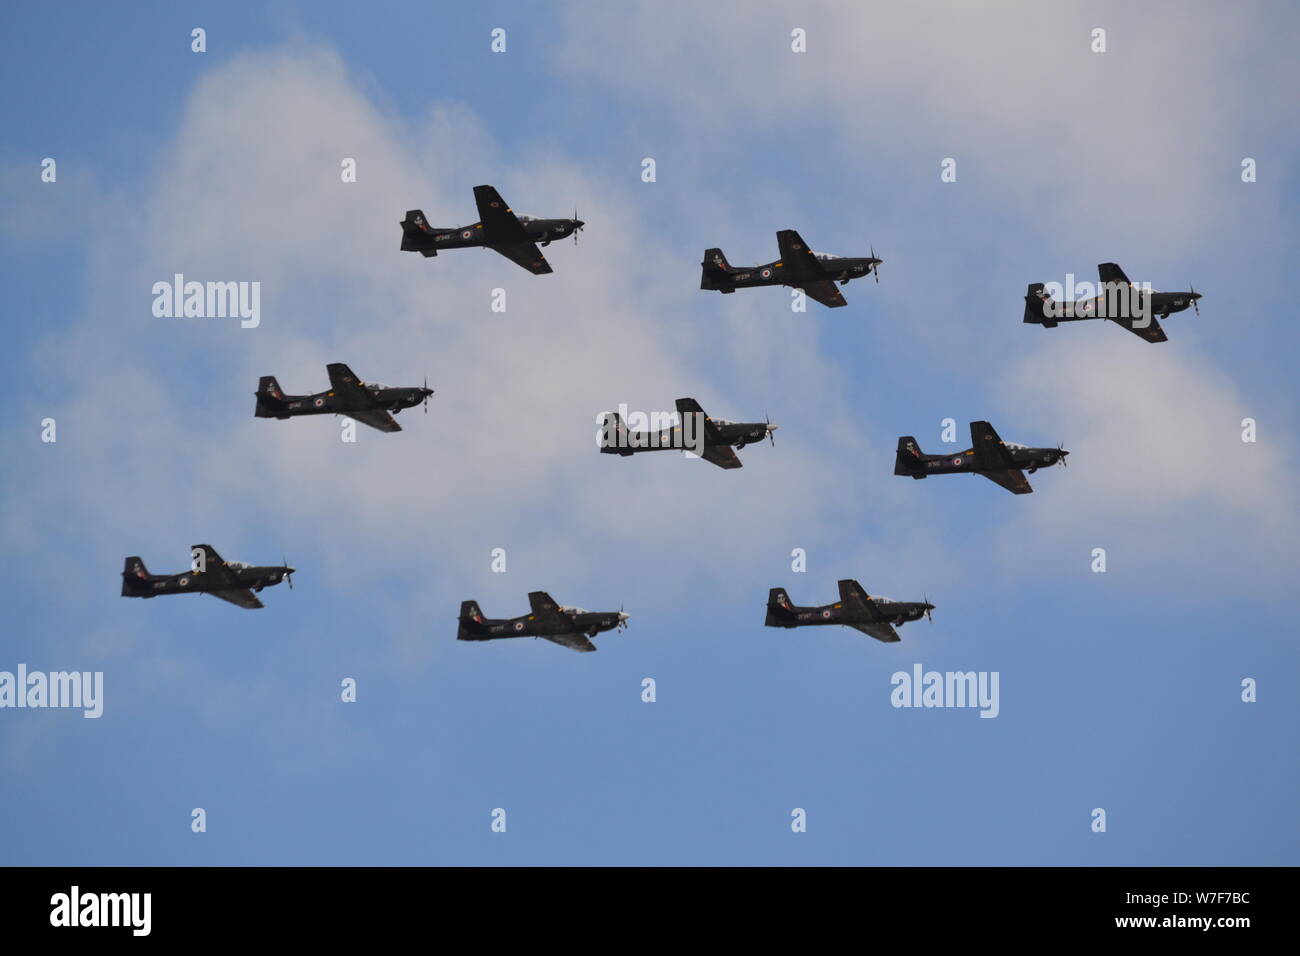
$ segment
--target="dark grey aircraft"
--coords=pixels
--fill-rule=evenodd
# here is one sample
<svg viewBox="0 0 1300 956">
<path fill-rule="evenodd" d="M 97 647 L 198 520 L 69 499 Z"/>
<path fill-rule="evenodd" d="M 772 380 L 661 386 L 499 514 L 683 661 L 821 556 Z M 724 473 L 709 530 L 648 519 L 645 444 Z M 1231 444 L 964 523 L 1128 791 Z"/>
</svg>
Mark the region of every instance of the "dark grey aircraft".
<svg viewBox="0 0 1300 956">
<path fill-rule="evenodd" d="M 462 602 L 458 623 L 457 640 L 478 641 L 520 637 L 540 637 L 580 652 L 592 652 L 598 649 L 589 639 L 604 631 L 625 628 L 629 615 L 621 611 L 591 612 L 581 608 L 560 606 L 546 592 L 539 591 L 528 594 L 531 613 L 519 617 L 506 619 L 489 619 L 484 617 L 476 601 Z"/>
<path fill-rule="evenodd" d="M 1027 469 L 1032 475 L 1038 468 L 1056 464 L 1064 465 L 1069 452 L 1061 448 L 1033 448 L 1002 440 L 987 421 L 970 422 L 972 448 L 962 452 L 939 455 L 921 453 L 915 438 L 908 436 L 899 437 L 894 474 L 922 479 L 935 474 L 969 473 L 980 474 L 1016 494 L 1028 494 L 1033 490 L 1021 469 Z"/>
<path fill-rule="evenodd" d="M 149 574 L 141 558 L 134 556 L 125 558 L 121 595 L 125 597 L 153 598 L 159 595 L 196 593 L 208 594 L 247 609 L 259 609 L 265 607 L 253 592 L 286 580 L 292 590 L 292 575 L 295 569 L 286 565 L 276 566 L 254 566 L 238 561 L 225 562 L 209 544 L 200 544 L 192 546 L 193 565 L 189 571 L 168 575 Z"/>
<path fill-rule="evenodd" d="M 801 289 L 810 297 L 828 307 L 846 306 L 847 302 L 834 283 L 844 285 L 853 279 L 875 274 L 878 283 L 878 266 L 883 260 L 874 257 L 874 248 L 870 257 L 845 258 L 811 251 L 796 231 L 791 229 L 776 232 L 781 259 L 774 262 L 752 267 L 731 267 L 719 248 L 706 249 L 702 264 L 701 289 L 732 293 L 738 288 L 782 285 Z"/>
<path fill-rule="evenodd" d="M 467 226 L 451 227 L 432 227 L 421 210 L 409 210 L 401 224 L 403 232 L 401 251 L 415 251 L 426 257 L 436 256 L 442 250 L 471 247 L 483 247 L 492 249 L 534 274 L 547 274 L 553 271 L 536 244 L 548 245 L 551 241 L 573 235 L 576 244 L 577 234 L 585 224 L 575 216 L 571 219 L 542 219 L 531 216 L 514 214 L 492 185 L 474 186 L 474 195 L 481 221 Z"/>
<path fill-rule="evenodd" d="M 694 398 L 679 398 L 676 402 L 680 425 L 658 431 L 630 431 L 617 412 L 607 412 L 601 436 L 601 453 L 629 456 L 639 452 L 670 449 L 689 451 L 724 469 L 739 468 L 743 465 L 732 449 L 767 438 L 774 444 L 773 432 L 779 427 L 769 421 L 762 423 L 736 423 L 708 417 Z"/>
<path fill-rule="evenodd" d="M 925 617 L 930 618 L 934 606 L 927 601 L 917 602 L 901 602 L 880 596 L 869 596 L 855 580 L 847 579 L 838 582 L 840 602 L 823 606 L 803 607 L 792 605 L 784 588 L 770 589 L 765 626 L 790 628 L 819 625 L 842 625 L 854 628 L 882 642 L 899 642 L 900 638 L 893 627 Z"/>
<path fill-rule="evenodd" d="M 1056 302 L 1045 290 L 1044 283 L 1029 284 L 1025 298 L 1024 322 L 1054 328 L 1059 322 L 1092 319 L 1108 319 L 1152 343 L 1167 342 L 1167 336 L 1156 318 L 1163 318 L 1192 307 L 1199 316 L 1198 302 L 1203 296 L 1191 289 L 1187 292 L 1162 292 L 1144 289 L 1132 283 L 1117 263 L 1100 263 L 1098 267 L 1101 291 L 1097 296 L 1077 301 Z"/>
<path fill-rule="evenodd" d="M 394 432 L 402 430 L 392 415 L 423 402 L 427 414 L 427 399 L 434 391 L 426 386 L 418 387 L 395 388 L 380 384 L 363 382 L 344 363 L 333 363 L 326 366 L 332 388 L 325 392 L 294 396 L 284 394 L 274 376 L 264 376 L 259 379 L 255 416 L 282 419 L 305 415 L 332 414 L 343 415 L 385 432 Z"/>
</svg>

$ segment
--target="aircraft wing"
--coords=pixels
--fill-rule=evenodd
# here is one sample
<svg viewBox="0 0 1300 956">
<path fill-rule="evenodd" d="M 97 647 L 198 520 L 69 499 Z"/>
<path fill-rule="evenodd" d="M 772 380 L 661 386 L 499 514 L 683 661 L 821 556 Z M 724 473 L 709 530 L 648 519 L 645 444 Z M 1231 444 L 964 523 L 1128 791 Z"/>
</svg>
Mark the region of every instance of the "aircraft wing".
<svg viewBox="0 0 1300 956">
<path fill-rule="evenodd" d="M 703 459 L 724 469 L 741 468 L 742 464 L 731 447 L 720 440 L 718 428 L 706 414 L 696 399 L 687 397 L 676 400 L 676 410 L 681 417 L 684 429 L 687 415 L 702 415 L 704 424 L 703 429 L 704 446 Z"/>
<path fill-rule="evenodd" d="M 847 610 L 863 614 L 880 621 L 884 621 L 884 616 L 880 611 L 878 607 L 857 581 L 850 579 L 838 581 L 841 605 Z"/>
<path fill-rule="evenodd" d="M 550 274 L 553 270 L 535 243 L 525 241 L 524 242 L 501 245 L 493 245 L 487 246 L 535 275 Z"/>
<path fill-rule="evenodd" d="M 1141 318 L 1115 318 L 1107 317 L 1112 321 L 1149 342 L 1158 343 L 1167 341 L 1167 336 L 1154 315 L 1141 326 L 1137 325 Z"/>
<path fill-rule="evenodd" d="M 684 397 L 676 400 L 675 404 L 676 410 L 682 419 L 682 427 L 685 428 L 685 416 L 690 415 L 701 415 L 704 425 L 704 436 L 706 440 L 717 441 L 719 436 L 717 427 L 698 402 L 694 398 Z"/>
<path fill-rule="evenodd" d="M 265 606 L 248 588 L 234 588 L 204 592 L 213 596 L 246 609 L 259 609 Z"/>
<path fill-rule="evenodd" d="M 777 237 L 781 260 L 788 276 L 814 279 L 824 275 L 825 271 L 820 262 L 813 254 L 797 232 L 793 229 L 777 231 Z"/>
<path fill-rule="evenodd" d="M 489 185 L 474 186 L 474 196 L 480 218 L 488 241 L 492 243 L 530 245 L 531 241 L 525 229 L 494 187 Z"/>
<path fill-rule="evenodd" d="M 1032 493 L 1032 489 L 1023 472 L 1019 469 L 1006 469 L 977 472 L 1015 494 L 1025 494 Z"/>
<path fill-rule="evenodd" d="M 840 602 L 844 610 L 866 615 L 876 619 L 864 622 L 850 623 L 849 626 L 883 642 L 897 642 L 901 639 L 870 597 L 854 579 L 839 580 Z"/>
<path fill-rule="evenodd" d="M 902 641 L 892 625 L 887 622 L 881 621 L 880 622 L 848 624 L 847 625 L 880 641 L 890 643 Z"/>
<path fill-rule="evenodd" d="M 208 587 L 227 585 L 232 590 L 248 590 L 243 588 L 236 574 L 210 545 L 204 544 L 192 545 L 192 552 L 196 550 L 202 552 L 203 556 L 202 572 L 197 572 L 201 582 Z"/>
<path fill-rule="evenodd" d="M 341 397 L 352 399 L 369 399 L 369 394 L 362 382 L 346 364 L 340 363 L 330 363 L 326 367 L 332 390 Z"/>
<path fill-rule="evenodd" d="M 597 650 L 596 646 L 582 633 L 573 631 L 549 635 L 539 635 L 550 641 L 580 652 L 593 652 Z"/>
<path fill-rule="evenodd" d="M 1013 470 L 1017 468 L 1009 452 L 1004 445 L 998 434 L 988 421 L 977 421 L 970 424 L 973 451 L 977 468 L 991 470 Z"/>
<path fill-rule="evenodd" d="M 848 302 L 832 280 L 821 280 L 802 284 L 797 287 L 802 289 L 807 295 L 825 306 L 832 308 L 846 306 Z"/>
<path fill-rule="evenodd" d="M 552 635 L 538 634 L 549 639 L 566 638 L 571 635 L 573 624 L 572 620 L 561 612 L 557 603 L 545 592 L 537 591 L 528 595 L 532 616 L 539 630 L 548 629 L 559 633 Z"/>
<path fill-rule="evenodd" d="M 357 421 L 384 432 L 395 432 L 403 430 L 390 413 L 383 409 L 377 408 L 343 413 Z"/>
<path fill-rule="evenodd" d="M 1119 283 L 1127 285 L 1131 284 L 1129 279 L 1119 265 L 1115 263 L 1102 263 L 1098 265 L 1099 278 L 1101 283 Z"/>
<path fill-rule="evenodd" d="M 1015 494 L 1032 493 L 1032 488 L 1021 470 L 1015 463 L 996 431 L 987 421 L 977 421 L 970 424 L 971 435 L 977 473 L 981 474 Z"/>
<path fill-rule="evenodd" d="M 743 467 L 742 463 L 731 447 L 725 444 L 715 444 L 706 442 L 703 454 L 703 459 L 724 469 L 733 469 Z"/>
</svg>

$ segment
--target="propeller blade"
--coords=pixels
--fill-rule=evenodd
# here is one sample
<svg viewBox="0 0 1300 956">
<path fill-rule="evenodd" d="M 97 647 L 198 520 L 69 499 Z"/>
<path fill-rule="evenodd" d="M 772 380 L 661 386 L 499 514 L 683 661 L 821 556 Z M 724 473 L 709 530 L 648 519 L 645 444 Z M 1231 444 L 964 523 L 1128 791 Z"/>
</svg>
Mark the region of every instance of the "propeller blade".
<svg viewBox="0 0 1300 956">
<path fill-rule="evenodd" d="M 427 373 L 424 378 L 423 387 L 425 390 L 423 405 L 423 410 L 425 414 L 427 414 L 428 402 L 429 394 L 428 396 L 427 381 Z"/>
<path fill-rule="evenodd" d="M 879 284 L 879 276 L 878 272 L 879 262 L 875 262 L 872 267 L 872 270 L 876 284 Z M 871 243 L 870 250 L 871 258 L 875 260 L 874 249 L 874 245 Z"/>
<path fill-rule="evenodd" d="M 926 606 L 925 615 L 928 621 L 932 624 L 932 608 L 928 599 L 928 595 L 923 595 L 923 602 Z"/>
<path fill-rule="evenodd" d="M 765 420 L 767 427 L 767 433 L 771 444 L 774 448 L 774 432 L 771 426 L 770 416 L 765 411 Z"/>
<path fill-rule="evenodd" d="M 1199 306 L 1194 287 L 1189 284 L 1190 294 L 1195 314 L 1199 316 Z"/>
<path fill-rule="evenodd" d="M 288 571 L 289 566 L 287 561 L 287 557 L 283 558 L 284 563 L 283 565 L 286 569 L 285 580 L 291 590 L 293 589 L 292 572 Z"/>
</svg>

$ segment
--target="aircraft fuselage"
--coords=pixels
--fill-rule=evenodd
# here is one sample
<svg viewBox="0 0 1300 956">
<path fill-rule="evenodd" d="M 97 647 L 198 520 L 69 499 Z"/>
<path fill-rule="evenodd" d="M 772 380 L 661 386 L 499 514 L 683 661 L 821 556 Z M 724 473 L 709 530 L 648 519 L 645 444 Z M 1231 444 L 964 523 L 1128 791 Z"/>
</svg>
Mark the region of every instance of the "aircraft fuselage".
<svg viewBox="0 0 1300 956">
<path fill-rule="evenodd" d="M 787 285 L 795 286 L 814 280 L 832 280 L 846 285 L 851 280 L 867 276 L 881 260 L 868 257 L 847 257 L 820 261 L 825 273 L 813 275 L 802 269 L 790 269 L 781 260 L 750 267 L 732 267 L 724 274 L 714 273 L 713 281 L 717 287 L 742 288 Z M 712 265 L 722 265 L 716 262 Z"/>
<path fill-rule="evenodd" d="M 910 454 L 907 473 L 916 478 L 923 478 L 931 474 L 977 473 L 988 470 L 977 466 L 974 449 L 942 455 L 921 453 L 913 443 L 908 443 L 905 451 Z M 1056 448 L 1032 448 L 1007 444 L 1006 448 L 1015 466 L 1031 473 L 1042 467 L 1058 464 L 1069 452 Z"/>
<path fill-rule="evenodd" d="M 253 566 L 242 568 L 227 566 L 238 579 L 237 585 L 225 580 L 216 580 L 213 575 L 191 571 L 168 575 L 147 573 L 143 568 L 123 573 L 123 596 L 148 598 L 169 594 L 200 593 L 229 590 L 233 587 L 245 587 L 255 591 L 280 583 L 286 575 L 293 573 L 293 569 L 285 566 Z"/>
</svg>

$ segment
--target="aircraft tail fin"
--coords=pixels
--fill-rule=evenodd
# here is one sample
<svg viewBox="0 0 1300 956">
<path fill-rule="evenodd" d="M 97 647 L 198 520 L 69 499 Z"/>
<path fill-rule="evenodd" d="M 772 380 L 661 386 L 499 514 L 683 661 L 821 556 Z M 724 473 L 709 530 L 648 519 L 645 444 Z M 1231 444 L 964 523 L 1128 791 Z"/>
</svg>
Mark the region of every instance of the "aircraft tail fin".
<svg viewBox="0 0 1300 956">
<path fill-rule="evenodd" d="M 793 625 L 793 606 L 789 599 L 787 592 L 782 588 L 771 588 L 769 594 L 765 626 L 789 627 Z"/>
<path fill-rule="evenodd" d="M 729 276 L 731 268 L 720 248 L 710 248 L 705 251 L 702 262 L 701 289 L 721 291 L 725 293 L 734 292 L 734 285 Z"/>
<path fill-rule="evenodd" d="M 458 630 L 457 639 L 462 640 L 482 640 L 486 629 L 481 609 L 475 600 L 462 601 L 458 622 Z"/>
<path fill-rule="evenodd" d="M 924 466 L 924 453 L 920 450 L 918 442 L 913 436 L 901 436 L 898 441 L 894 474 L 911 476 L 918 479 L 925 477 Z"/>
<path fill-rule="evenodd" d="M 122 575 L 122 596 L 139 596 L 145 590 L 144 586 L 149 577 L 149 573 L 142 559 L 137 556 L 125 557 Z"/>
<path fill-rule="evenodd" d="M 1041 324 L 1047 327 L 1054 327 L 1057 323 L 1046 320 L 1046 304 L 1051 301 L 1050 296 L 1044 291 L 1045 287 L 1043 283 L 1028 284 L 1025 301 L 1024 323 Z"/>
<path fill-rule="evenodd" d="M 437 253 L 433 238 L 433 231 L 421 209 L 407 210 L 404 220 L 401 223 L 403 234 L 401 246 L 401 251 L 418 251 L 425 257 L 437 256 Z"/>
<path fill-rule="evenodd" d="M 274 376 L 262 376 L 259 380 L 256 396 L 257 402 L 255 413 L 256 417 L 286 417 L 283 413 L 286 397 L 277 380 Z"/>
</svg>

